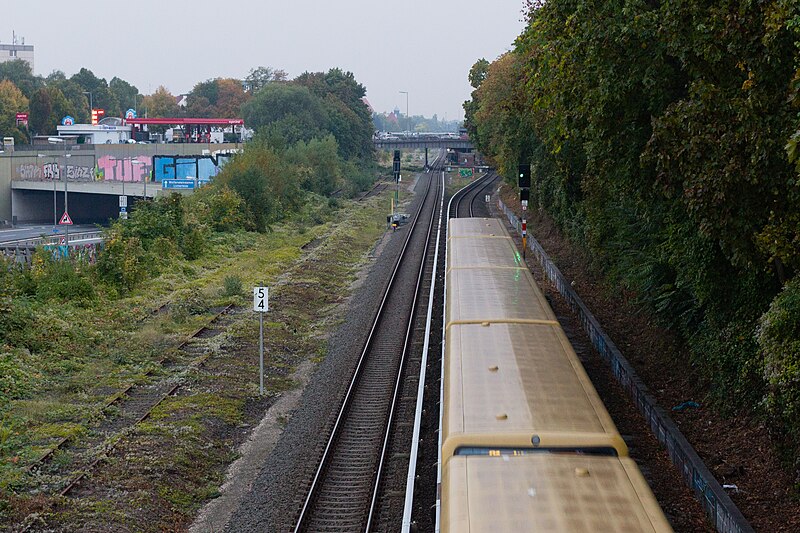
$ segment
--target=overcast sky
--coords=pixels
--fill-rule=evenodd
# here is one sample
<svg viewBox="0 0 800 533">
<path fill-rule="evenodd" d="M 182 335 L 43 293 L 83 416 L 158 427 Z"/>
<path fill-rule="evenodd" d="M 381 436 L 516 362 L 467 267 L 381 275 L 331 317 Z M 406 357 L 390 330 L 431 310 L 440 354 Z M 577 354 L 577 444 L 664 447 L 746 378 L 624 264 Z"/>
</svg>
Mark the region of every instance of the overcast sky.
<svg viewBox="0 0 800 533">
<path fill-rule="evenodd" d="M 10 44 L 13 33 L 35 47 L 34 72 L 43 76 L 60 69 L 70 76 L 84 66 L 109 82 L 115 75 L 135 85 L 142 94 L 149 94 L 162 84 L 174 94 L 188 93 L 197 82 L 218 77 L 244 78 L 252 67 L 263 66 L 284 69 L 292 78 L 305 71 L 323 71 L 336 67 L 353 72 L 357 80 L 367 88 L 367 98 L 378 113 L 398 107 L 404 114 L 407 97 L 398 91 L 408 91 L 409 114 L 463 119 L 462 102 L 469 97 L 468 70 L 481 56 L 491 61 L 510 48 L 523 28 L 522 0 L 409 0 L 394 2 L 371 0 L 290 1 L 260 0 L 219 1 L 199 0 L 178 2 L 165 0 L 55 2 L 40 0 L 5 2 L 0 10 L 0 43 Z"/>
</svg>

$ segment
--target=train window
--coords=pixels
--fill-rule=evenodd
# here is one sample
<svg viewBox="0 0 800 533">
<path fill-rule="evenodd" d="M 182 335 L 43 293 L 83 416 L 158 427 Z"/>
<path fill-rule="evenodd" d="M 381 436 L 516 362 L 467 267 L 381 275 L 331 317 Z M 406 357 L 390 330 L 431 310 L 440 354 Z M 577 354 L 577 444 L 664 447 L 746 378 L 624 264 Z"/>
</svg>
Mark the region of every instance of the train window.
<svg viewBox="0 0 800 533">
<path fill-rule="evenodd" d="M 515 448 L 504 447 L 500 448 L 478 447 L 459 447 L 455 450 L 454 455 L 477 455 L 492 456 L 496 457 L 501 456 L 521 456 L 542 453 L 587 455 L 606 456 L 618 456 L 617 451 L 611 447 L 559 447 Z"/>
</svg>

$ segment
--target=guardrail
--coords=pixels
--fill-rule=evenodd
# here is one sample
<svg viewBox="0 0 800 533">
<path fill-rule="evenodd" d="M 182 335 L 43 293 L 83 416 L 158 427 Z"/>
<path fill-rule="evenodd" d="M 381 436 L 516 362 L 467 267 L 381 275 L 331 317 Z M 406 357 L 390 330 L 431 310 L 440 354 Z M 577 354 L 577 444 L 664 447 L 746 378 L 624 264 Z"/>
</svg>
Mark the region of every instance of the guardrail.
<svg viewBox="0 0 800 533">
<path fill-rule="evenodd" d="M 102 244 L 102 231 L 93 231 L 70 234 L 69 245 L 61 244 L 61 234 L 57 235 L 10 241 L 0 243 L 0 256 L 12 259 L 15 263 L 24 264 L 30 264 L 33 254 L 38 246 L 51 246 L 55 255 L 62 257 L 69 255 L 86 260 L 91 263 L 95 261 L 98 247 Z"/>
<path fill-rule="evenodd" d="M 535 239 L 528 234 L 528 246 L 542 266 L 548 278 L 578 315 L 582 325 L 594 346 L 603 358 L 611 367 L 613 374 L 645 417 L 653 433 L 667 451 L 671 460 L 678 468 L 688 487 L 693 490 L 708 517 L 719 533 L 750 533 L 755 532 L 736 506 L 665 411 L 657 405 L 655 398 L 651 395 L 630 364 L 603 330 L 597 320 Z M 498 199 L 498 206 L 508 218 L 510 224 L 521 234 L 521 221 L 503 202 Z"/>
</svg>

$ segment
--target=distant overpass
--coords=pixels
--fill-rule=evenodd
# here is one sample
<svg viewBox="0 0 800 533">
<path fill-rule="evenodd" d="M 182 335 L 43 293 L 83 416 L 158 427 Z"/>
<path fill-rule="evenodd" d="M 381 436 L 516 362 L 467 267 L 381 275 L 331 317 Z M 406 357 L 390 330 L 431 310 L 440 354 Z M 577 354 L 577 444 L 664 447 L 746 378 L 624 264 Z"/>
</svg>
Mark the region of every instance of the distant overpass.
<svg viewBox="0 0 800 533">
<path fill-rule="evenodd" d="M 474 146 L 469 139 L 449 137 L 445 136 L 394 136 L 386 138 L 377 138 L 373 140 L 374 148 L 384 150 L 405 149 L 448 148 L 461 151 L 473 150 Z"/>
</svg>

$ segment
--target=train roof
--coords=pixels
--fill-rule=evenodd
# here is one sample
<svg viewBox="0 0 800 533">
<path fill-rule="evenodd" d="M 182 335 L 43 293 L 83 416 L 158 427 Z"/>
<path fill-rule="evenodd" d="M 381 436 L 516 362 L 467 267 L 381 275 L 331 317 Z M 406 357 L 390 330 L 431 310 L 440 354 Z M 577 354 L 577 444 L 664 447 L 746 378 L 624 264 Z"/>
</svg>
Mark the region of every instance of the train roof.
<svg viewBox="0 0 800 533">
<path fill-rule="evenodd" d="M 603 531 L 626 532 L 668 532 L 672 530 L 646 482 L 631 459 L 618 457 L 538 453 L 524 456 L 455 456 L 443 467 L 441 532 L 477 533 L 482 532 L 500 533 L 525 531 L 532 532 L 598 532 Z"/>
<path fill-rule="evenodd" d="M 445 462 L 461 447 L 496 445 L 515 447 L 588 447 L 613 449 L 618 455 L 628 455 L 626 447 L 545 298 L 525 264 L 517 257 L 515 245 L 502 224 L 495 219 L 452 219 L 449 226 L 444 383 L 444 411 L 442 419 L 442 455 Z"/>
<path fill-rule="evenodd" d="M 461 448 L 476 446 L 541 447 L 545 448 L 584 447 L 613 449 L 618 455 L 627 455 L 627 448 L 560 327 L 550 324 L 488 322 L 450 325 L 447 332 L 444 393 L 446 409 L 442 421 L 442 455 L 445 462 Z"/>
<path fill-rule="evenodd" d="M 544 320 L 554 322 L 555 318 L 543 294 L 534 281 L 508 233 L 497 219 L 451 219 L 448 228 L 448 263 L 447 267 L 448 299 L 447 322 L 455 322 L 493 319 L 518 320 Z"/>
<path fill-rule="evenodd" d="M 451 218 L 448 222 L 448 238 L 469 237 L 504 237 L 510 239 L 510 237 L 502 222 L 495 218 L 475 218 Z"/>
</svg>

